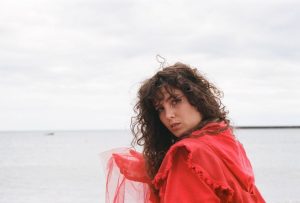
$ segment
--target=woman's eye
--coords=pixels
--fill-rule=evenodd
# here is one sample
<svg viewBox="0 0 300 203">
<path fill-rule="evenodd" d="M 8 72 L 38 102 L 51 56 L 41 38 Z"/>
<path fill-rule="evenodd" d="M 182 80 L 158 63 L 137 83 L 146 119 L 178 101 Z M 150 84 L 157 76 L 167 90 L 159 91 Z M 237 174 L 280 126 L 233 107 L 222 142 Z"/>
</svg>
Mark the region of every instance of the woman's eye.
<svg viewBox="0 0 300 203">
<path fill-rule="evenodd" d="M 174 100 L 173 98 L 171 102 L 173 106 L 174 105 L 175 105 L 181 102 L 183 100 L 180 98 L 174 98 Z"/>
<path fill-rule="evenodd" d="M 156 111 L 159 113 L 160 113 L 165 109 L 163 107 L 159 107 L 155 109 L 157 110 Z"/>
</svg>

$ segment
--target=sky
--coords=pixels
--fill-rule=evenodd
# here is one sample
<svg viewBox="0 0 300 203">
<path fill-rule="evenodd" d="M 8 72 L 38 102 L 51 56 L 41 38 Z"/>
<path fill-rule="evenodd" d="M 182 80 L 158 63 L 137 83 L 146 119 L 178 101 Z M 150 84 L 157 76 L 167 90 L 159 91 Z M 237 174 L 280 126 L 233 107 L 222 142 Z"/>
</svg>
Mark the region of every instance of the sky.
<svg viewBox="0 0 300 203">
<path fill-rule="evenodd" d="M 224 92 L 223 102 L 229 112 L 229 117 L 234 125 L 300 125 L 300 25 L 300 2 L 296 0 L 247 0 L 243 1 L 231 0 L 213 0 L 209 1 L 187 0 L 163 0 L 159 1 L 141 0 L 7 0 L 0 3 L 0 130 L 84 130 L 107 129 L 129 129 L 130 119 L 134 115 L 133 108 L 136 101 L 136 93 L 142 81 L 152 76 L 160 68 L 155 56 L 159 54 L 166 58 L 168 66 L 180 61 L 196 68 Z"/>
</svg>

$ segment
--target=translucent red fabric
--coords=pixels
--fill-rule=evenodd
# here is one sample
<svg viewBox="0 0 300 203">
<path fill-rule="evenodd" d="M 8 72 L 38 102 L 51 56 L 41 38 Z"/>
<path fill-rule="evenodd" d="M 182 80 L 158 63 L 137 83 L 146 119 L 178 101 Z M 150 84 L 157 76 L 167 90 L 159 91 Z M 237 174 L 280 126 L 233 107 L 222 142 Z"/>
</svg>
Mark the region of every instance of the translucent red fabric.
<svg viewBox="0 0 300 203">
<path fill-rule="evenodd" d="M 118 148 L 105 152 L 101 154 L 102 158 L 106 164 L 106 170 L 105 168 L 106 176 L 106 203 L 155 203 L 155 200 L 150 200 L 151 196 L 151 191 L 149 185 L 151 182 L 146 173 L 144 160 L 142 155 L 138 152 L 134 150 L 127 148 Z"/>
</svg>

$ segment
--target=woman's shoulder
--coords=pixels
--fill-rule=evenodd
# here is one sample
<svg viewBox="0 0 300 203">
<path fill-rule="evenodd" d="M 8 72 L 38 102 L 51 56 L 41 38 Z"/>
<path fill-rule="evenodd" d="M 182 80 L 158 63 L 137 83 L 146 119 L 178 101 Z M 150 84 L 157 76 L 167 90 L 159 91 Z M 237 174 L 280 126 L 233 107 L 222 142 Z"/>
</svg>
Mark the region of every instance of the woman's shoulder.
<svg viewBox="0 0 300 203">
<path fill-rule="evenodd" d="M 174 162 L 179 156 L 183 156 L 186 161 L 190 164 L 194 162 L 198 162 L 199 163 L 204 162 L 200 159 L 205 159 L 208 157 L 212 158 L 216 155 L 214 151 L 207 142 L 203 141 L 203 139 L 197 138 L 186 138 L 171 146 L 163 160 L 163 161 L 157 174 L 156 179 L 164 179 L 172 168 Z"/>
<path fill-rule="evenodd" d="M 178 150 L 185 150 L 190 153 L 198 153 L 213 152 L 212 150 L 215 148 L 223 148 L 229 145 L 235 145 L 238 143 L 230 128 L 228 128 L 214 134 L 210 133 L 209 131 L 207 132 L 204 130 L 199 130 L 195 131 L 189 136 L 177 142 L 173 145 L 171 146 L 166 155 L 167 156 L 173 156 L 177 151 Z"/>
<path fill-rule="evenodd" d="M 165 157 L 167 159 L 173 159 L 177 156 L 181 154 L 187 158 L 188 159 L 192 159 L 197 156 L 199 160 L 202 156 L 204 157 L 208 155 L 211 156 L 215 156 L 216 154 L 214 148 L 217 146 L 215 146 L 219 135 L 203 135 L 205 136 L 197 137 L 190 137 L 183 139 L 171 146 L 167 153 Z"/>
<path fill-rule="evenodd" d="M 170 170 L 172 169 L 174 161 L 180 156 L 183 156 L 184 160 L 187 162 L 191 169 L 197 167 L 197 168 L 201 167 L 201 171 L 209 171 L 209 173 L 216 174 L 217 170 L 221 171 L 223 166 L 223 161 L 228 155 L 227 151 L 231 151 L 237 144 L 237 143 L 231 133 L 231 130 L 228 129 L 226 130 L 214 135 L 203 133 L 199 136 L 196 135 L 199 133 L 192 133 L 190 137 L 185 138 L 179 141 L 172 145 L 166 154 L 160 167 L 155 179 L 158 180 L 158 179 L 162 180 L 167 177 Z M 217 165 L 220 168 L 216 168 Z"/>
<path fill-rule="evenodd" d="M 173 164 L 179 161 L 176 160 L 185 160 L 187 167 L 182 173 L 189 173 L 193 174 L 202 181 L 209 187 L 213 190 L 217 190 L 224 191 L 228 194 L 232 195 L 232 191 L 229 186 L 224 180 L 222 169 L 223 165 L 222 161 L 218 155 L 209 144 L 202 139 L 196 138 L 185 138 L 172 146 L 167 153 L 158 172 L 153 181 L 154 186 L 158 189 L 165 183 L 168 178 L 169 174 L 175 174 L 171 171 L 179 171 L 175 169 L 178 164 Z M 180 176 L 180 174 L 177 175 Z"/>
<path fill-rule="evenodd" d="M 172 145 L 166 154 L 165 158 L 164 158 L 162 166 L 164 166 L 164 162 L 168 163 L 172 161 L 176 156 L 181 155 L 185 156 L 186 160 L 195 161 L 194 157 L 198 157 L 195 159 L 199 162 L 201 162 L 201 158 L 205 158 L 215 156 L 219 156 L 218 152 L 220 148 L 226 149 L 227 148 L 231 148 L 237 144 L 235 138 L 232 133 L 231 129 L 228 128 L 215 134 L 211 134 L 202 129 L 195 131 L 189 136 L 179 141 Z M 211 123 L 208 127 L 204 128 L 207 129 L 213 127 L 215 128 L 220 126 L 220 124 Z M 170 164 L 165 164 L 168 165 Z M 160 167 L 163 168 L 165 167 Z"/>
<path fill-rule="evenodd" d="M 185 138 L 179 141 L 173 145 L 171 146 L 166 155 L 166 158 L 175 156 L 177 153 L 181 152 L 185 152 L 189 154 L 194 153 L 199 153 L 207 151 L 211 150 L 210 149 L 210 139 L 206 136 L 203 136 L 199 137 L 191 137 Z"/>
</svg>

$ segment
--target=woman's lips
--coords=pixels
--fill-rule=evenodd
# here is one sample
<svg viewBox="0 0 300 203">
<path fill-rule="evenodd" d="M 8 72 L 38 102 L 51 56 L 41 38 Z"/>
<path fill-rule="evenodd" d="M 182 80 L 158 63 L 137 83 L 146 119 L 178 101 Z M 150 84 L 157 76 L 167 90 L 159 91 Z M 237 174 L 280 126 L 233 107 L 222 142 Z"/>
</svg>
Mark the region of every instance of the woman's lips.
<svg viewBox="0 0 300 203">
<path fill-rule="evenodd" d="M 172 130 L 178 130 L 180 127 L 180 123 L 172 123 L 174 124 L 170 124 L 172 125 L 170 126 Z"/>
</svg>

